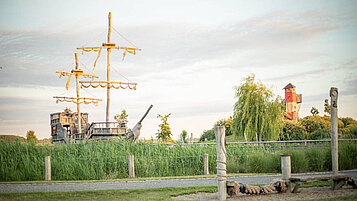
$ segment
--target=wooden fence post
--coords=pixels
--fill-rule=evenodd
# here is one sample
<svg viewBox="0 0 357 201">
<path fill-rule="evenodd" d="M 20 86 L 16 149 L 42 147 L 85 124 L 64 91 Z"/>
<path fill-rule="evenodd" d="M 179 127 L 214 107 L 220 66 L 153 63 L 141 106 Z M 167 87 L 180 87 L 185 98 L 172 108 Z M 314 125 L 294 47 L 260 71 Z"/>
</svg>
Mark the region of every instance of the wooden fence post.
<svg viewBox="0 0 357 201">
<path fill-rule="evenodd" d="M 281 158 L 281 162 L 282 178 L 285 182 L 287 186 L 288 190 L 286 191 L 290 193 L 291 191 L 290 179 L 291 177 L 291 161 L 290 154 L 280 154 Z"/>
<path fill-rule="evenodd" d="M 129 155 L 128 160 L 129 174 L 129 178 L 135 178 L 135 174 L 134 163 L 134 155 Z"/>
<path fill-rule="evenodd" d="M 225 127 L 223 126 L 216 126 L 215 129 L 216 144 L 217 156 L 217 171 L 218 191 L 218 199 L 219 201 L 226 200 L 227 195 L 226 178 L 226 161 L 225 134 Z"/>
<path fill-rule="evenodd" d="M 204 159 L 204 175 L 209 175 L 209 155 L 207 154 L 205 154 L 203 155 Z"/>
<path fill-rule="evenodd" d="M 51 181 L 51 165 L 50 156 L 46 156 L 45 159 L 45 180 L 47 181 Z"/>
<path fill-rule="evenodd" d="M 331 141 L 332 161 L 332 170 L 334 175 L 337 175 L 338 173 L 338 117 L 337 112 L 338 114 L 337 105 L 338 93 L 338 89 L 334 87 L 331 87 L 330 91 L 331 103 Z"/>
</svg>

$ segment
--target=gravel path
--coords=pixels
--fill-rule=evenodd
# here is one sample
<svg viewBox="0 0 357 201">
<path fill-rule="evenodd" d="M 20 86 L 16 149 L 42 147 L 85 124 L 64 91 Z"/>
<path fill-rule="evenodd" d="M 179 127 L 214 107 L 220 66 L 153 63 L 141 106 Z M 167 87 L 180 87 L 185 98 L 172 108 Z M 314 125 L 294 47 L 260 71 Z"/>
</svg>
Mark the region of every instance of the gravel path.
<svg viewBox="0 0 357 201">
<path fill-rule="evenodd" d="M 106 190 L 129 189 L 143 189 L 152 188 L 175 187 L 204 186 L 213 186 L 217 185 L 216 178 L 201 178 L 199 179 L 177 179 L 157 180 L 135 181 L 127 181 L 105 182 L 91 182 L 69 183 L 51 183 L 29 184 L 0 184 L 0 193 L 14 193 L 37 192 L 45 192 L 68 191 L 75 191 L 98 190 Z M 230 177 L 229 180 L 233 180 L 238 181 L 242 183 L 253 184 L 266 184 L 270 183 L 273 179 L 277 178 L 281 178 L 281 174 L 275 175 L 268 175 L 250 176 Z M 318 175 L 331 174 L 331 172 L 324 172 L 322 173 L 294 174 L 292 176 L 309 176 Z M 351 177 L 357 178 L 357 170 L 352 170 L 348 171 L 340 171 L 341 174 L 348 174 L 353 176 Z"/>
</svg>

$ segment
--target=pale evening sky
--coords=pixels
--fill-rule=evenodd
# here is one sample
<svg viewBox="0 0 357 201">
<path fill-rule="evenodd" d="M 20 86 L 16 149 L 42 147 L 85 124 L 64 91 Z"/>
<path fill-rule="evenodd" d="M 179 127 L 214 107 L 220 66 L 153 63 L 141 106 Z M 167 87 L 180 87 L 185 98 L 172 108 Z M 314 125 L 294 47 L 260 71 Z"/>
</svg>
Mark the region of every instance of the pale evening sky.
<svg viewBox="0 0 357 201">
<path fill-rule="evenodd" d="M 133 127 L 151 103 L 155 106 L 143 123 L 141 137 L 149 138 L 157 132 L 159 121 L 155 115 L 173 113 L 169 120 L 175 140 L 183 129 L 199 137 L 205 129 L 210 129 L 217 120 L 229 117 L 233 114 L 234 96 L 234 86 L 241 85 L 241 80 L 251 73 L 256 73 L 256 78 L 272 88 L 275 94 L 283 96 L 283 87 L 290 82 L 294 84 L 298 93 L 304 94 L 300 112 L 302 117 L 310 114 L 311 107 L 316 107 L 323 115 L 323 101 L 327 98 L 330 87 L 339 87 L 339 116 L 357 118 L 357 1 L 235 1 L 157 1 L 36 1 L 0 0 L 0 134 L 13 134 L 25 136 L 27 130 L 34 130 L 38 138 L 50 138 L 49 114 L 62 111 L 66 106 L 75 111 L 75 104 L 56 103 L 52 96 L 60 95 L 73 96 L 75 90 L 65 91 L 66 78 L 58 78 L 56 71 L 70 71 L 74 66 L 74 52 L 81 53 L 75 49 L 84 45 L 91 46 L 99 46 L 106 41 L 108 12 L 112 12 L 112 26 L 133 43 L 143 50 L 135 55 L 128 55 L 122 63 L 122 51 L 112 50 L 112 81 L 127 81 L 121 75 L 138 84 L 136 91 L 128 90 L 112 90 L 111 119 L 124 108 L 129 116 L 129 127 Z M 81 94 L 87 97 L 96 97 L 104 99 L 97 107 L 90 105 L 82 105 L 82 111 L 89 113 L 90 121 L 105 121 L 105 89 L 82 89 Z M 104 50 L 94 72 L 91 70 L 96 54 L 92 53 L 79 54 L 80 67 L 86 73 L 96 73 L 105 81 L 106 59 Z M 113 31 L 111 41 L 121 46 L 133 46 Z M 73 90 L 74 83 L 72 78 L 71 86 Z"/>
</svg>

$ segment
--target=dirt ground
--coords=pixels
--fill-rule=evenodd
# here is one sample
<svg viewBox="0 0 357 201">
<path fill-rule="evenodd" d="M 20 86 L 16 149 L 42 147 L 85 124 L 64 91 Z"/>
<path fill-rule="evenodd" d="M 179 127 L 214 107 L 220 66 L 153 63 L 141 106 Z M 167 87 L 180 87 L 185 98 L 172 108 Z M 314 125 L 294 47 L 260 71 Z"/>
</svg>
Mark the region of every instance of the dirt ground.
<svg viewBox="0 0 357 201">
<path fill-rule="evenodd" d="M 353 189 L 352 187 L 344 187 L 343 189 L 332 191 L 330 187 L 313 187 L 309 188 L 300 188 L 298 193 L 285 193 L 277 194 L 279 193 L 274 193 L 263 195 L 252 195 L 240 194 L 235 197 L 230 197 L 226 199 L 229 201 L 237 201 L 235 200 L 242 201 L 266 201 L 275 200 L 279 201 L 292 200 L 304 200 L 324 198 L 330 198 L 342 196 L 347 196 L 357 194 L 357 189 Z M 216 200 L 217 196 L 217 193 L 199 193 L 195 194 L 185 195 L 174 197 L 172 199 L 185 200 Z"/>
</svg>

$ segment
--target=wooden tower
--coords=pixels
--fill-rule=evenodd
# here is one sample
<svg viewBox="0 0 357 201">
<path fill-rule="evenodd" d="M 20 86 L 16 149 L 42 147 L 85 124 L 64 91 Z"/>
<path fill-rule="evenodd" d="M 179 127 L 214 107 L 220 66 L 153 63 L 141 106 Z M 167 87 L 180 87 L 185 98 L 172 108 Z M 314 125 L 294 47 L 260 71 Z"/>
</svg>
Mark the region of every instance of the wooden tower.
<svg viewBox="0 0 357 201">
<path fill-rule="evenodd" d="M 284 90 L 285 88 L 285 107 L 286 105 L 285 114 L 285 118 L 291 120 L 296 120 L 299 118 L 299 114 L 300 104 L 302 101 L 302 94 L 296 94 L 296 87 L 292 84 L 290 83 L 283 88 Z"/>
</svg>

